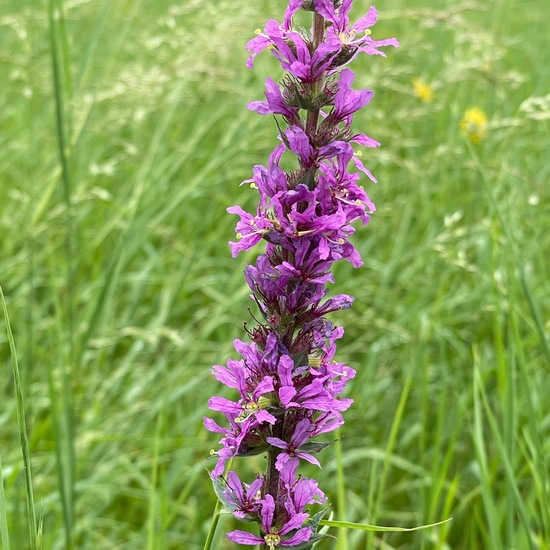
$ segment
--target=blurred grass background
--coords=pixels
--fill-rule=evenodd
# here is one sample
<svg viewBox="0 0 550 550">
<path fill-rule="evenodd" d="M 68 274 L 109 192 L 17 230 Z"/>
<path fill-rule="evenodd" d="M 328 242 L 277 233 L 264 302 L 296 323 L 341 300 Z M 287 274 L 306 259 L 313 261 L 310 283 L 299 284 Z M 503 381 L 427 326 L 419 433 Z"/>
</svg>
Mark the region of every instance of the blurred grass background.
<svg viewBox="0 0 550 550">
<path fill-rule="evenodd" d="M 277 139 L 273 121 L 245 110 L 245 102 L 262 98 L 265 77 L 282 75 L 268 54 L 260 56 L 252 73 L 245 68 L 245 43 L 269 16 L 281 20 L 286 2 L 96 0 L 4 1 L 0 9 L 0 279 L 13 332 L 21 384 L 15 384 L 7 329 L 0 330 L 1 383 L 0 452 L 3 489 L 0 493 L 0 547 L 15 549 L 202 549 L 216 500 L 206 470 L 217 438 L 202 427 L 209 397 L 222 391 L 208 369 L 234 355 L 231 340 L 243 337 L 250 303 L 242 272 L 254 253 L 231 260 L 228 245 L 236 219 L 224 210 L 235 203 L 252 208 L 256 195 L 238 183 L 250 177 L 253 164 L 264 164 Z M 348 392 L 355 400 L 342 432 L 344 480 L 336 484 L 334 448 L 326 449 L 321 472 L 304 468 L 304 474 L 318 477 L 337 517 L 356 522 L 411 526 L 453 517 L 450 523 L 418 533 L 338 533 L 340 549 L 550 549 L 550 361 L 548 334 L 550 327 L 550 86 L 550 7 L 539 0 L 464 1 L 388 0 L 376 4 L 381 14 L 373 38 L 398 37 L 402 46 L 384 58 L 361 57 L 355 62 L 356 86 L 375 89 L 374 102 L 356 117 L 355 127 L 382 142 L 380 150 L 364 152 L 363 160 L 381 182 L 367 188 L 378 209 L 368 228 L 359 228 L 354 240 L 366 263 L 360 270 L 338 264 L 334 291 L 355 295 L 354 308 L 332 318 L 347 329 L 337 357 L 359 371 Z M 28 534 L 33 522 L 20 439 L 18 387 L 24 401 L 38 537 Z M 459 131 L 460 120 L 468 108 L 481 108 L 489 120 L 486 137 L 474 145 Z M 238 525 L 223 516 L 213 548 L 230 548 L 223 534 Z M 262 457 L 237 464 L 241 470 L 262 468 Z M 358 16 L 370 6 L 357 0 L 353 12 Z M 337 548 L 334 542 L 322 542 L 320 549 Z"/>
</svg>

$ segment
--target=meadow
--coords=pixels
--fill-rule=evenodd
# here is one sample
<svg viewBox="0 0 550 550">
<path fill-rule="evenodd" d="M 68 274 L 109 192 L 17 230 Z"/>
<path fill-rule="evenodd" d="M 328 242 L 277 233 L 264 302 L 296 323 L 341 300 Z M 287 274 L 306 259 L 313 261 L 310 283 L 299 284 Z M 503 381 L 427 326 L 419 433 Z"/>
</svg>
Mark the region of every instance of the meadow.
<svg viewBox="0 0 550 550">
<path fill-rule="evenodd" d="M 239 186 L 257 164 L 264 164 L 277 139 L 274 120 L 248 111 L 245 103 L 262 98 L 265 78 L 283 76 L 267 52 L 248 71 L 245 44 L 270 16 L 280 20 L 287 2 L 219 0 L 47 0 L 3 0 L 0 9 L 0 281 L 6 307 L 0 315 L 0 548 L 7 550 L 202 550 L 217 503 L 208 475 L 218 438 L 202 427 L 209 397 L 223 391 L 209 369 L 234 356 L 232 340 L 245 337 L 253 305 L 242 273 L 254 251 L 232 260 L 228 246 L 237 219 L 225 210 L 236 203 L 252 209 L 256 197 L 248 186 Z M 355 127 L 383 143 L 380 149 L 364 151 L 363 160 L 380 183 L 363 182 L 378 209 L 367 228 L 357 228 L 355 243 L 366 264 L 359 269 L 338 263 L 332 291 L 356 296 L 353 308 L 332 316 L 347 329 L 337 357 L 358 371 L 347 392 L 355 401 L 339 434 L 339 442 L 322 452 L 323 470 L 303 468 L 326 491 L 334 519 L 407 528 L 453 518 L 434 528 L 412 532 L 372 532 L 330 529 L 338 540 L 319 543 L 318 550 L 550 550 L 550 98 L 550 6 L 539 0 L 380 0 L 374 38 L 396 36 L 402 47 L 388 50 L 388 57 L 364 57 L 355 63 L 356 86 L 374 89 L 373 103 L 355 117 Z M 472 107 L 487 116 L 487 127 L 475 138 L 461 121 Z M 221 515 L 212 548 L 231 550 L 224 533 L 239 526 L 229 515 Z M 263 469 L 262 456 L 236 463 L 237 469 Z M 361 15 L 371 4 L 356 0 L 353 13 Z"/>
</svg>

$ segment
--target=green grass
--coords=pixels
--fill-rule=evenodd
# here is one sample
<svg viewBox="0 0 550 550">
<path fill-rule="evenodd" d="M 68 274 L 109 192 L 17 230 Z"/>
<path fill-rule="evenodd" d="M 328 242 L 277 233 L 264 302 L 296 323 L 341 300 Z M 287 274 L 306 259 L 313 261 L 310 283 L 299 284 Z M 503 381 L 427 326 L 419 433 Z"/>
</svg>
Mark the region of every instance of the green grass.
<svg viewBox="0 0 550 550">
<path fill-rule="evenodd" d="M 224 208 L 238 203 L 251 208 L 255 196 L 239 183 L 250 176 L 253 164 L 264 163 L 276 141 L 273 121 L 245 110 L 246 101 L 262 98 L 264 77 L 280 74 L 269 56 L 259 56 L 254 72 L 246 70 L 244 44 L 269 17 L 281 18 L 285 3 L 187 0 L 181 3 L 130 1 L 4 1 L 0 7 L 0 281 L 7 307 L 0 326 L 1 389 L 0 426 L 0 546 L 5 549 L 203 549 L 217 502 L 206 471 L 217 438 L 202 428 L 208 397 L 222 391 L 208 369 L 232 356 L 232 339 L 244 337 L 251 304 L 241 270 L 254 254 L 231 259 L 227 244 L 236 221 Z M 358 228 L 355 241 L 366 263 L 360 270 L 338 264 L 334 291 L 356 295 L 354 307 L 333 318 L 347 328 L 338 356 L 359 371 L 348 391 L 356 403 L 347 413 L 339 444 L 324 451 L 322 471 L 302 470 L 318 477 L 333 506 L 335 520 L 406 527 L 454 519 L 427 531 L 387 533 L 328 530 L 341 541 L 323 540 L 319 549 L 494 550 L 550 549 L 550 356 L 548 334 L 550 327 L 550 191 L 549 7 L 537 0 L 502 0 L 466 3 L 388 0 L 377 5 L 381 15 L 374 37 L 398 36 L 402 48 L 388 51 L 388 58 L 362 58 L 354 64 L 358 86 L 375 89 L 373 104 L 356 117 L 355 127 L 381 141 L 383 147 L 362 157 L 381 182 L 367 188 L 378 209 L 368 228 Z M 487 139 L 473 146 L 459 132 L 459 122 L 468 107 L 481 107 L 491 120 Z M 238 524 L 222 514 L 211 548 L 230 549 L 223 534 Z M 426 104 L 413 95 L 412 80 L 419 76 L 434 88 L 434 99 Z M 262 457 L 235 463 L 240 472 L 263 468 Z M 356 0 L 356 14 L 369 7 Z"/>
</svg>

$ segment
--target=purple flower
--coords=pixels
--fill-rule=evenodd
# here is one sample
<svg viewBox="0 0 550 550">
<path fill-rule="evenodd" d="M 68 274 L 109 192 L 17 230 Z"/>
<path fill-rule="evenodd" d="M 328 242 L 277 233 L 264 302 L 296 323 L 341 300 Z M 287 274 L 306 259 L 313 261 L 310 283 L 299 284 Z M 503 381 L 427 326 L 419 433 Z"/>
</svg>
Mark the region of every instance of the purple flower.
<svg viewBox="0 0 550 550">
<path fill-rule="evenodd" d="M 341 48 L 340 44 L 333 42 L 322 42 L 312 54 L 310 50 L 309 44 L 300 33 L 290 30 L 286 25 L 287 17 L 282 27 L 274 20 L 268 20 L 263 33 L 259 31 L 258 36 L 248 42 L 247 49 L 252 52 L 247 62 L 247 67 L 252 68 L 254 58 L 263 50 L 270 49 L 271 53 L 279 60 L 283 69 L 296 78 L 303 82 L 312 83 L 319 79 L 330 66 L 334 59 L 338 54 Z M 286 12 L 292 15 L 295 10 L 294 8 Z"/>
<path fill-rule="evenodd" d="M 259 208 L 265 208 L 270 199 L 278 193 L 282 192 L 288 189 L 288 183 L 286 174 L 281 169 L 279 165 L 281 157 L 286 149 L 285 144 L 280 144 L 271 154 L 269 160 L 269 164 L 267 168 L 260 165 L 256 165 L 253 170 L 253 178 L 244 181 L 241 183 L 250 183 L 252 187 L 256 187 L 260 194 L 260 201 Z"/>
<path fill-rule="evenodd" d="M 321 504 L 326 501 L 326 497 L 323 492 L 319 489 L 317 481 L 305 478 L 301 478 L 294 481 L 288 489 L 288 499 L 285 503 L 285 507 L 290 515 L 294 515 L 302 512 L 308 504 Z"/>
<path fill-rule="evenodd" d="M 276 468 L 280 471 L 289 466 L 296 463 L 301 458 L 320 467 L 319 461 L 310 454 L 298 451 L 299 447 L 305 443 L 310 437 L 310 429 L 312 424 L 310 420 L 306 418 L 297 423 L 293 434 L 288 442 L 276 437 L 268 437 L 267 440 L 270 444 L 283 450 L 284 452 L 278 454 L 276 462 Z"/>
<path fill-rule="evenodd" d="M 227 488 L 223 491 L 225 497 L 232 507 L 231 511 L 238 519 L 252 519 L 258 515 L 261 509 L 260 492 L 265 480 L 264 476 L 259 477 L 249 485 L 242 483 L 235 471 L 230 471 L 227 475 Z"/>
<path fill-rule="evenodd" d="M 265 29 L 265 33 L 261 33 L 261 31 L 257 31 L 257 36 L 248 42 L 247 47 L 246 45 L 248 51 L 252 52 L 247 61 L 247 67 L 251 69 L 253 66 L 253 60 L 260 52 L 272 46 L 272 36 L 284 38 L 284 31 L 275 20 L 269 20 L 266 24 Z"/>
<path fill-rule="evenodd" d="M 300 119 L 298 115 L 299 111 L 299 108 L 287 104 L 282 94 L 279 86 L 275 81 L 270 78 L 266 79 L 266 89 L 265 94 L 267 101 L 255 101 L 248 104 L 247 107 L 261 115 L 272 114 L 278 114 L 284 116 L 290 124 L 298 124 Z"/>
<path fill-rule="evenodd" d="M 372 6 L 367 15 L 357 21 L 354 25 L 350 26 L 348 15 L 352 5 L 352 0 L 344 0 L 338 10 L 334 10 L 334 3 L 330 0 L 316 0 L 316 10 L 326 19 L 332 23 L 332 26 L 327 29 L 327 41 L 334 45 L 338 44 L 347 51 L 352 53 L 346 60 L 347 64 L 356 56 L 358 52 L 362 51 L 370 55 L 376 54 L 385 56 L 384 52 L 378 50 L 379 47 L 390 46 L 399 47 L 398 41 L 394 38 L 377 41 L 370 38 L 370 34 L 369 27 L 372 27 L 376 22 L 378 14 L 377 10 Z"/>
<path fill-rule="evenodd" d="M 216 465 L 210 474 L 215 478 L 223 474 L 226 461 L 236 455 L 239 445 L 236 440 L 240 434 L 241 430 L 240 426 L 230 421 L 230 428 L 225 428 L 218 425 L 214 420 L 204 416 L 203 422 L 206 429 L 210 431 L 223 434 L 224 436 L 220 441 L 222 448 L 215 453 L 218 457 Z"/>
<path fill-rule="evenodd" d="M 340 49 L 340 46 L 334 43 L 324 43 L 318 46 L 313 55 L 311 54 L 309 45 L 298 32 L 292 32 L 286 34 L 285 39 L 281 40 L 278 36 L 274 36 L 272 53 L 280 62 L 283 69 L 302 82 L 308 83 L 312 83 L 318 80 L 324 72 L 329 68 Z"/>
<path fill-rule="evenodd" d="M 274 416 L 262 408 L 260 401 L 262 396 L 273 391 L 273 377 L 265 376 L 262 381 L 257 384 L 251 392 L 247 392 L 244 378 L 240 380 L 239 387 L 242 397 L 238 402 L 234 402 L 222 397 L 212 397 L 209 401 L 209 409 L 221 412 L 225 414 L 236 415 L 235 422 L 243 422 L 252 418 L 259 424 L 266 422 L 273 424 L 277 421 Z M 217 377 L 223 381 L 223 377 Z"/>
<path fill-rule="evenodd" d="M 286 386 L 279 391 L 279 397 L 286 408 L 308 409 L 314 411 L 323 411 L 327 412 L 337 410 L 343 410 L 350 407 L 351 403 L 344 402 L 336 399 L 324 388 L 324 379 L 314 378 L 309 384 L 298 390 L 292 396 L 291 386 Z"/>
<path fill-rule="evenodd" d="M 260 537 L 244 531 L 236 530 L 227 534 L 227 538 L 231 541 L 236 543 L 248 545 L 257 545 L 266 544 L 269 550 L 273 550 L 278 547 L 291 547 L 307 541 L 311 538 L 312 531 L 311 527 L 299 528 L 309 516 L 305 513 L 294 514 L 290 518 L 280 529 L 276 528 L 273 523 L 275 508 L 275 503 L 272 495 L 267 494 L 262 503 L 261 516 L 261 523 L 264 536 Z M 296 529 L 299 529 L 290 537 L 285 539 L 283 536 Z"/>
<path fill-rule="evenodd" d="M 375 24 L 377 17 L 377 10 L 372 6 L 367 15 L 360 19 L 353 27 L 349 28 L 349 19 L 348 15 L 352 6 L 353 0 L 342 0 L 341 4 L 338 10 L 335 9 L 334 4 L 332 0 L 316 0 L 315 5 L 316 11 L 322 15 L 327 21 L 331 22 L 335 30 L 341 33 L 345 32 L 349 33 L 363 31 L 367 28 Z"/>
<path fill-rule="evenodd" d="M 348 69 L 343 69 L 340 73 L 340 78 L 338 84 L 338 89 L 334 99 L 334 110 L 331 115 L 336 122 L 347 119 L 354 113 L 362 108 L 371 101 L 373 94 L 371 90 L 367 89 L 356 91 L 351 90 L 351 85 L 354 79 L 354 73 Z"/>
<path fill-rule="evenodd" d="M 273 222 L 260 212 L 255 217 L 248 213 L 238 206 L 234 206 L 227 209 L 228 213 L 237 214 L 241 218 L 236 227 L 238 243 L 230 242 L 233 257 L 236 257 L 239 252 L 249 249 L 260 241 L 273 227 Z"/>
</svg>

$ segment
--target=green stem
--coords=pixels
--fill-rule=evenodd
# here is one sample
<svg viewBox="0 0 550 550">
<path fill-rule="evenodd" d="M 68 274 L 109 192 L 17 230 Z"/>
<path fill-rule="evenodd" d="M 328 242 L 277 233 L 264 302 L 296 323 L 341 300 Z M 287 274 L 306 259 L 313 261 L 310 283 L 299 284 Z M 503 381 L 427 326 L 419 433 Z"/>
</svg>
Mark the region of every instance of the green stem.
<svg viewBox="0 0 550 550">
<path fill-rule="evenodd" d="M 222 513 L 222 502 L 217 498 L 215 508 L 213 513 L 211 525 L 204 545 L 203 550 L 211 550 L 212 545 L 221 513 Z M 234 457 L 229 460 L 225 470 L 225 474 L 233 468 Z"/>
<path fill-rule="evenodd" d="M 314 13 L 313 20 L 313 49 L 316 50 L 320 43 L 323 41 L 325 28 L 325 21 L 323 17 L 317 13 Z M 318 109 L 313 109 L 308 111 L 305 132 L 310 138 L 315 135 L 317 127 L 320 110 Z M 312 96 L 315 96 L 320 90 L 323 78 L 321 77 L 318 82 L 312 83 Z"/>
<path fill-rule="evenodd" d="M 222 503 L 218 498 L 217 500 L 214 511 L 210 528 L 204 545 L 203 550 L 211 550 L 212 544 L 216 531 L 222 508 Z"/>
<path fill-rule="evenodd" d="M 276 503 L 279 489 L 280 474 L 275 466 L 278 454 L 281 452 L 276 447 L 270 447 L 267 457 L 268 464 L 267 465 L 265 487 L 265 494 L 269 494 L 273 496 Z M 314 12 L 313 19 L 313 49 L 316 50 L 319 45 L 324 39 L 325 19 L 319 14 Z M 310 139 L 314 137 L 317 131 L 320 109 L 308 109 L 305 131 Z M 284 416 L 273 428 L 273 436 L 285 440 L 283 426 L 284 428 Z M 323 76 L 316 82 L 312 83 L 312 97 L 316 96 L 319 92 L 323 83 Z M 283 341 L 290 339 L 291 341 L 294 330 L 288 332 L 291 338 L 285 338 L 285 335 L 280 335 Z M 277 524 L 279 514 L 276 507 L 274 520 L 274 524 Z M 268 550 L 268 546 L 265 543 L 260 546 L 260 550 Z"/>
<path fill-rule="evenodd" d="M 271 494 L 275 498 L 277 495 L 279 483 L 279 473 L 275 467 L 276 458 L 278 453 L 277 453 L 274 447 L 270 447 L 268 454 L 268 464 L 266 480 L 266 494 Z"/>
<path fill-rule="evenodd" d="M 337 480 L 337 506 L 338 516 L 342 522 L 347 516 L 346 510 L 345 479 L 343 465 L 343 452 L 341 440 L 340 429 L 338 429 L 334 443 L 335 447 L 336 470 Z M 337 550 L 349 550 L 348 541 L 347 530 L 343 529 L 338 533 L 338 537 L 336 545 Z"/>
<path fill-rule="evenodd" d="M 17 420 L 20 438 L 20 442 L 23 459 L 24 472 L 26 492 L 26 502 L 27 506 L 30 543 L 30 550 L 41 550 L 37 544 L 38 532 L 34 499 L 33 486 L 31 468 L 30 449 L 25 416 L 25 407 L 19 368 L 15 343 L 12 331 L 6 303 L 1 285 L 0 285 L 0 299 L 2 306 L 7 336 L 10 352 L 17 406 Z M 3 528 L 2 539 L 7 538 L 7 528 Z M 0 483 L 4 483 L 3 482 L 0 474 Z M 3 521 L 4 526 L 8 523 Z M 5 514 L 4 509 L 1 513 Z"/>
<path fill-rule="evenodd" d="M 308 112 L 306 123 L 306 127 L 305 131 L 307 136 L 311 138 L 315 135 L 317 128 L 318 121 L 320 109 L 315 109 Z"/>
<path fill-rule="evenodd" d="M 70 148 L 66 134 L 67 130 L 67 116 L 69 112 L 65 107 L 64 96 L 70 100 L 72 92 L 72 87 L 69 73 L 68 52 L 62 13 L 62 0 L 48 0 L 48 18 L 54 94 L 57 140 L 64 202 L 66 207 L 66 260 L 67 264 L 65 301 L 66 305 L 66 322 L 69 329 L 68 337 L 69 353 L 67 364 L 62 367 L 62 383 L 61 416 L 54 417 L 60 425 L 59 438 L 56 444 L 57 463 L 59 489 L 63 512 L 65 532 L 65 545 L 68 550 L 73 548 L 73 535 L 75 507 L 75 471 L 74 426 L 72 396 L 72 372 L 76 369 L 75 326 L 75 307 L 74 302 L 75 276 L 74 260 L 76 247 L 75 232 L 73 221 L 72 184 L 70 173 Z M 52 391 L 52 399 L 56 399 L 56 394 Z M 52 384 L 49 389 L 54 390 Z"/>
<path fill-rule="evenodd" d="M 319 45 L 323 40 L 324 36 L 325 25 L 325 21 L 323 17 L 319 14 L 315 12 L 313 20 L 313 40 L 314 50 L 316 50 Z"/>
</svg>

